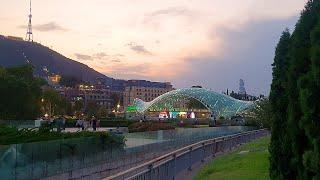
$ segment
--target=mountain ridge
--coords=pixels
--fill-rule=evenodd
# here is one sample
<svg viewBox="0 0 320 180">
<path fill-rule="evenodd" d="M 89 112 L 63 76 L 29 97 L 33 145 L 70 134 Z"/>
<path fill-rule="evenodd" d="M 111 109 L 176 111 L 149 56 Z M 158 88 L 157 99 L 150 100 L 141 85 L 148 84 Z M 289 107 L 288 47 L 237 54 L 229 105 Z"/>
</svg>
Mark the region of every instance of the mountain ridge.
<svg viewBox="0 0 320 180">
<path fill-rule="evenodd" d="M 50 73 L 54 74 L 58 74 L 64 76 L 71 76 L 75 77 L 84 81 L 92 82 L 96 82 L 97 79 L 105 79 L 106 82 L 110 82 L 115 81 L 115 79 L 107 76 L 95 70 L 87 65 L 71 59 L 39 43 L 35 42 L 28 42 L 18 38 L 12 37 L 7 37 L 0 35 L 0 65 L 5 67 L 9 67 L 21 65 L 29 63 L 35 67 L 35 74 L 41 76 L 45 76 L 47 72 L 44 71 L 45 68 L 49 70 Z"/>
</svg>

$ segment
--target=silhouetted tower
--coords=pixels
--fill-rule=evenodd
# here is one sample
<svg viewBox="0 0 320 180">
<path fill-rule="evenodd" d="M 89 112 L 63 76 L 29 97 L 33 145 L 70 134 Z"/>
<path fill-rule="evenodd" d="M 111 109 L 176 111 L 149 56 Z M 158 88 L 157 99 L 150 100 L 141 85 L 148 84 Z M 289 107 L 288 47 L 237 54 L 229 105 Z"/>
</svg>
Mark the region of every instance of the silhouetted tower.
<svg viewBox="0 0 320 180">
<path fill-rule="evenodd" d="M 31 4 L 31 0 L 30 1 L 30 14 L 28 16 L 29 20 L 27 30 L 26 37 L 26 41 L 33 42 L 33 38 L 32 27 L 32 19 Z"/>
<path fill-rule="evenodd" d="M 246 94 L 246 89 L 245 88 L 244 81 L 245 80 L 241 79 L 239 81 L 239 94 L 243 95 Z"/>
</svg>

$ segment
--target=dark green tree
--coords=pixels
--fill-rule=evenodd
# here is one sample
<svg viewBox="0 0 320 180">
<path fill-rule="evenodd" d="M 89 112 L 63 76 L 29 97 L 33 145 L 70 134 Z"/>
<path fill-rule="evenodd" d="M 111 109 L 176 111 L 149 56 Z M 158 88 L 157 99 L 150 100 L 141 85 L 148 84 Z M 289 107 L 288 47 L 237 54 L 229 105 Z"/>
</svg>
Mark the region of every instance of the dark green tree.
<svg viewBox="0 0 320 180">
<path fill-rule="evenodd" d="M 33 74 L 33 68 L 29 64 L 24 66 L 4 69 L 5 68 L 0 68 L 0 92 L 1 96 L 0 101 L 0 119 L 19 119 L 23 120 L 28 119 L 35 119 L 40 113 L 40 104 L 41 90 L 40 86 L 44 84 L 42 80 L 34 77 Z"/>
<path fill-rule="evenodd" d="M 247 125 L 259 127 L 264 128 L 270 128 L 271 124 L 271 115 L 272 117 L 271 109 L 271 105 L 269 100 L 267 99 L 262 99 L 256 102 L 254 108 L 247 110 L 243 115 L 244 119 L 245 117 L 246 125 Z"/>
<path fill-rule="evenodd" d="M 97 118 L 101 119 L 102 118 L 106 118 L 108 116 L 108 112 L 106 108 L 102 106 L 100 106 L 96 114 L 97 116 Z"/>
<path fill-rule="evenodd" d="M 272 65 L 273 67 L 273 77 L 269 99 L 270 103 L 271 112 L 268 112 L 269 116 L 267 117 L 271 119 L 271 143 L 269 149 L 271 155 L 270 158 L 270 177 L 273 179 L 289 179 L 293 178 L 289 175 L 293 174 L 290 170 L 289 161 L 290 163 L 291 154 L 290 139 L 287 134 L 287 114 L 286 114 L 288 105 L 287 88 L 287 79 L 286 74 L 288 70 L 289 59 L 288 55 L 291 35 L 288 29 L 283 32 L 278 44 L 276 48 L 274 62 Z"/>
<path fill-rule="evenodd" d="M 75 87 L 81 83 L 83 82 L 79 79 L 75 77 L 71 76 L 62 76 L 60 82 L 58 83 L 62 86 L 71 87 Z"/>
<path fill-rule="evenodd" d="M 308 178 L 320 179 L 320 105 L 319 101 L 320 97 L 320 20 L 318 20 L 318 24 L 311 33 L 311 46 L 310 55 L 311 65 L 309 71 L 299 79 L 298 83 L 300 103 L 302 115 L 300 125 L 306 136 L 308 140 L 307 146 L 304 147 L 302 156 L 303 170 L 304 176 Z"/>
<path fill-rule="evenodd" d="M 309 152 L 310 146 L 312 146 L 312 142 L 308 139 L 305 128 L 310 125 L 310 122 L 316 120 L 310 118 L 306 119 L 305 109 L 305 105 L 300 102 L 306 102 L 306 89 L 310 88 L 307 78 L 309 72 L 312 68 L 310 53 L 311 51 L 311 33 L 318 23 L 319 21 L 320 1 L 316 0 L 309 0 L 300 18 L 292 35 L 289 52 L 290 60 L 288 75 L 288 86 L 286 90 L 288 93 L 288 134 L 291 140 L 292 157 L 290 161 L 290 168 L 292 176 L 298 179 L 312 179 L 313 175 L 310 170 L 307 169 L 304 162 L 303 157 L 306 152 Z"/>
<path fill-rule="evenodd" d="M 42 97 L 43 100 L 42 105 L 44 109 L 44 113 L 46 113 L 50 116 L 59 115 L 63 115 L 67 114 L 68 115 L 72 115 L 71 103 L 65 98 L 60 95 L 56 90 L 52 89 L 48 89 L 44 91 Z"/>
<path fill-rule="evenodd" d="M 100 107 L 96 102 L 92 101 L 88 101 L 86 105 L 86 111 L 85 111 L 88 116 L 89 117 L 93 116 L 97 116 L 97 113 Z"/>
<path fill-rule="evenodd" d="M 77 112 L 81 112 L 82 111 L 84 107 L 84 103 L 83 100 L 77 100 L 74 102 L 73 111 Z"/>
<path fill-rule="evenodd" d="M 270 149 L 271 154 L 270 163 L 270 175 L 272 179 L 320 179 L 320 106 L 318 101 L 320 97 L 320 25 L 320 0 L 309 0 L 306 5 L 291 37 L 289 43 L 288 57 L 279 49 L 288 49 L 286 48 L 280 48 L 281 41 L 277 48 L 273 72 L 273 81 L 271 89 L 270 98 L 272 105 L 273 122 L 272 127 L 272 135 Z M 282 58 L 283 64 L 279 63 Z"/>
</svg>

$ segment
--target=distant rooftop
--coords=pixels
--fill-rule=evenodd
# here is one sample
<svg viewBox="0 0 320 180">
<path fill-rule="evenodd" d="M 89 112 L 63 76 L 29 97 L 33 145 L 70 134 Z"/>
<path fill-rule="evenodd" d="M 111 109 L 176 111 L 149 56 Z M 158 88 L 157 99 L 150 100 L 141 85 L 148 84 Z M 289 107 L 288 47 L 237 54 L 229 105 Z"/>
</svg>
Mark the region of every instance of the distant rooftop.
<svg viewBox="0 0 320 180">
<path fill-rule="evenodd" d="M 172 84 L 169 82 L 153 82 L 145 80 L 128 80 L 127 82 L 127 86 L 132 86 L 147 87 L 164 88 L 172 88 Z"/>
</svg>

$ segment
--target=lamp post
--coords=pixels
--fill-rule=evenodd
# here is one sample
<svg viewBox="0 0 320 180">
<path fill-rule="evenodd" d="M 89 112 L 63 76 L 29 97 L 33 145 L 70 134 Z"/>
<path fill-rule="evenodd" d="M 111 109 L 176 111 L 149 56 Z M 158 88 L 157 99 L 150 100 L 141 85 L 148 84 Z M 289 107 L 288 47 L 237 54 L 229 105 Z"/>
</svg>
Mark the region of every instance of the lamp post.
<svg viewBox="0 0 320 180">
<path fill-rule="evenodd" d="M 120 105 L 119 103 L 117 106 L 117 108 L 116 113 L 118 117 L 119 115 L 119 110 L 121 106 Z"/>
</svg>

